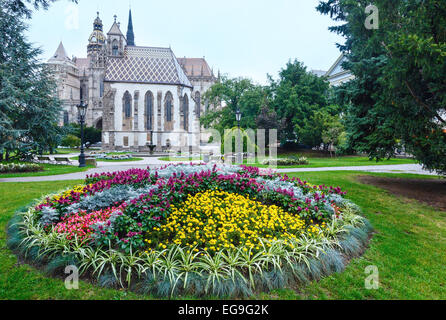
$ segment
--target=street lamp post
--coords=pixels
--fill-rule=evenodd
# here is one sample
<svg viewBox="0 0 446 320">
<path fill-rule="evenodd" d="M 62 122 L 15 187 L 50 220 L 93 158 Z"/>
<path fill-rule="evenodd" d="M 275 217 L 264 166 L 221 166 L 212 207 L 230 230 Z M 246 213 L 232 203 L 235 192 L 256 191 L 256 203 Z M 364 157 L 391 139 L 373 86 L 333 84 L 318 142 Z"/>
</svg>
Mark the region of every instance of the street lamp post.
<svg viewBox="0 0 446 320">
<path fill-rule="evenodd" d="M 87 109 L 88 108 L 88 104 L 87 104 L 82 101 L 81 102 L 77 107 L 79 115 L 79 120 L 81 127 L 81 146 L 79 160 L 79 167 L 81 168 L 86 167 L 86 163 L 84 149 L 84 127 Z"/>
<path fill-rule="evenodd" d="M 236 161 L 238 164 L 242 164 L 243 162 L 243 153 L 242 155 L 243 149 L 243 145 L 241 137 L 241 130 L 240 125 L 242 114 L 240 110 L 241 109 L 237 109 L 236 114 L 236 118 L 238 126 L 238 142 L 236 148 L 237 156 Z"/>
</svg>

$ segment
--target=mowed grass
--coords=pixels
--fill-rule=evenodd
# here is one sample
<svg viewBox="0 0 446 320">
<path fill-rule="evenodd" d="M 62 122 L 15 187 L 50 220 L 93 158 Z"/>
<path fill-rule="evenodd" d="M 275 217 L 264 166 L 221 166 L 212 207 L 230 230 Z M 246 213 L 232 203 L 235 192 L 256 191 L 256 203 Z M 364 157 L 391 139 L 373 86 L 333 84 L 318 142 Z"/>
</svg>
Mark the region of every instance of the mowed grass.
<svg viewBox="0 0 446 320">
<path fill-rule="evenodd" d="M 281 169 L 288 168 L 314 168 L 333 167 L 360 166 L 391 165 L 414 164 L 418 163 L 415 160 L 411 159 L 396 158 L 377 162 L 366 157 L 355 156 L 333 157 L 334 158 L 327 157 L 316 157 L 308 156 L 309 164 L 307 165 L 277 166 Z M 179 162 L 183 162 L 203 160 L 203 158 L 194 157 L 188 158 L 170 157 L 163 157 L 158 159 L 162 161 Z M 262 159 L 256 159 L 255 163 L 248 163 L 245 159 L 244 163 L 250 166 L 254 166 L 262 168 L 270 167 L 267 165 L 262 165 L 263 161 L 267 158 Z M 291 155 L 279 155 L 278 158 L 286 158 Z M 298 154 L 294 155 L 298 157 Z"/>
<path fill-rule="evenodd" d="M 122 291 L 101 289 L 84 282 L 80 282 L 79 286 L 79 290 L 67 290 L 62 279 L 47 278 L 44 273 L 39 271 L 28 265 L 22 265 L 18 264 L 16 256 L 6 248 L 6 235 L 5 230 L 8 222 L 11 218 L 14 211 L 19 208 L 29 204 L 34 199 L 40 198 L 46 194 L 70 187 L 83 181 L 68 181 L 66 182 L 26 183 L 4 183 L 0 184 L 0 268 L 0 299 L 37 299 L 35 300 L 51 299 L 134 299 L 139 297 L 134 294 Z"/>
<path fill-rule="evenodd" d="M 362 207 L 365 215 L 374 225 L 376 232 L 370 243 L 370 247 L 361 258 L 353 260 L 343 273 L 333 275 L 318 282 L 314 282 L 295 290 L 287 289 L 277 290 L 270 293 L 262 293 L 252 298 L 261 299 L 446 299 L 446 293 L 446 235 L 446 213 L 409 199 L 396 197 L 378 188 L 357 182 L 357 176 L 366 174 L 357 172 L 319 172 L 317 173 L 298 173 L 299 177 L 312 183 L 340 186 L 349 192 L 347 197 Z M 148 299 L 152 297 L 138 295 L 134 293 L 99 288 L 85 282 L 80 282 L 80 290 L 66 290 L 62 279 L 47 278 L 45 274 L 27 265 L 18 265 L 16 256 L 6 248 L 6 239 L 5 228 L 16 209 L 28 204 L 34 199 L 48 193 L 72 186 L 80 181 L 29 183 L 0 183 L 0 299 Z M 365 268 L 371 264 L 379 268 L 380 289 L 376 290 L 366 290 L 365 285 Z M 414 178 L 419 176 L 414 175 L 372 174 L 381 176 Z M 427 176 L 422 178 L 433 179 Z"/>
<path fill-rule="evenodd" d="M 370 243 L 370 247 L 361 258 L 353 260 L 343 273 L 333 275 L 318 282 L 314 282 L 295 292 L 290 290 L 280 290 L 275 292 L 276 298 L 299 299 L 446 299 L 446 293 L 446 250 L 446 212 L 438 210 L 413 200 L 401 197 L 396 197 L 379 188 L 357 182 L 356 177 L 365 173 L 341 172 L 303 173 L 290 175 L 296 176 L 315 184 L 338 185 L 349 192 L 347 197 L 362 207 L 365 216 L 370 220 L 376 231 Z M 379 271 L 380 288 L 376 290 L 366 290 L 365 285 L 366 276 L 365 271 L 367 266 L 377 266 Z M 371 174 L 376 176 L 411 178 L 421 178 L 417 175 Z M 260 295 L 264 298 L 268 298 L 272 295 Z M 422 176 L 427 180 L 433 177 Z"/>
<path fill-rule="evenodd" d="M 278 168 L 313 168 L 336 167 L 366 166 L 398 165 L 407 164 L 414 164 L 418 163 L 413 159 L 409 159 L 395 158 L 387 160 L 383 160 L 378 162 L 370 159 L 366 157 L 354 156 L 347 156 L 343 157 L 308 157 L 309 165 L 278 166 Z M 263 168 L 269 167 L 266 165 L 262 165 L 263 161 L 259 160 L 254 164 L 249 165 Z M 279 158 L 286 158 L 286 156 L 280 156 L 279 154 Z"/>
<path fill-rule="evenodd" d="M 29 177 L 58 175 L 67 174 L 86 171 L 93 167 L 89 166 L 82 168 L 77 167 L 79 166 L 69 165 L 64 165 L 44 164 L 40 164 L 44 167 L 44 171 L 37 172 L 19 173 L 14 173 L 0 174 L 0 179 L 5 178 Z"/>
</svg>

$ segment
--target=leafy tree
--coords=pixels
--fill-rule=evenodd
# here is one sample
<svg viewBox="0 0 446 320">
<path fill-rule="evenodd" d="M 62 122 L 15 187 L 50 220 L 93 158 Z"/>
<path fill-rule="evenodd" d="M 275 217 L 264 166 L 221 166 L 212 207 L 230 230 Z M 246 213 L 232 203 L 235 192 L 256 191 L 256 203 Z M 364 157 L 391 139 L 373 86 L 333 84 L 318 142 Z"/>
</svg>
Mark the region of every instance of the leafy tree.
<svg viewBox="0 0 446 320">
<path fill-rule="evenodd" d="M 80 146 L 81 144 L 81 139 L 75 135 L 69 134 L 62 139 L 61 144 L 61 145 L 65 147 L 76 148 Z"/>
<path fill-rule="evenodd" d="M 230 79 L 224 76 L 219 83 L 215 84 L 208 90 L 204 96 L 210 103 L 216 106 L 223 106 L 215 110 L 209 110 L 200 120 L 205 128 L 213 128 L 219 131 L 223 135 L 225 129 L 233 128 L 237 126 L 236 116 L 236 112 L 239 108 L 242 114 L 241 125 L 242 128 L 254 128 L 260 109 L 266 93 L 264 87 L 253 84 L 251 80 L 242 78 Z"/>
<path fill-rule="evenodd" d="M 2 45 L 0 49 L 0 153 L 5 155 L 7 161 L 12 155 L 16 158 L 26 158 L 30 154 L 42 153 L 48 151 L 52 151 L 59 142 L 62 136 L 58 123 L 61 111 L 60 102 L 55 96 L 55 85 L 52 75 L 45 65 L 38 62 L 37 58 L 41 51 L 32 47 L 25 39 L 24 34 L 26 28 L 21 19 L 19 14 L 10 8 L 11 1 L 5 0 L 0 0 L 0 38 Z"/>
<path fill-rule="evenodd" d="M 345 142 L 345 129 L 342 123 L 339 115 L 332 116 L 328 114 L 325 114 L 324 127 L 322 133 L 322 141 L 328 148 L 331 146 L 335 147 L 336 149 Z M 330 147 L 330 154 L 332 155 L 332 149 Z"/>
<path fill-rule="evenodd" d="M 307 71 L 305 66 L 300 62 L 294 59 L 294 62 L 288 62 L 285 68 L 281 70 L 277 81 L 270 77 L 271 88 L 274 98 L 272 102 L 273 107 L 276 113 L 279 117 L 280 125 L 279 137 L 283 143 L 290 140 L 296 140 L 300 143 L 313 147 L 321 145 L 322 141 L 321 131 L 322 132 L 321 122 L 317 122 L 317 112 L 325 110 L 331 114 L 338 112 L 328 106 L 328 99 L 329 85 L 326 79 L 317 76 Z"/>
<path fill-rule="evenodd" d="M 340 49 L 346 53 L 349 60 L 343 67 L 352 71 L 356 78 L 338 90 L 338 94 L 349 105 L 346 115 L 347 136 L 349 145 L 358 151 L 365 152 L 372 158 L 380 159 L 393 156 L 400 143 L 426 168 L 446 174 L 446 84 L 444 75 L 446 70 L 446 2 L 433 0 L 377 0 L 373 2 L 379 9 L 379 30 L 367 30 L 363 24 L 366 18 L 365 9 L 370 1 L 334 0 L 326 0 L 321 2 L 317 8 L 321 13 L 330 15 L 335 21 L 345 23 L 329 28 L 334 32 L 343 35 L 346 39 L 345 45 L 339 45 Z"/>
<path fill-rule="evenodd" d="M 84 130 L 84 136 L 85 142 L 89 142 L 91 144 L 95 144 L 101 141 L 102 139 L 102 131 L 94 127 L 85 127 Z M 73 135 L 79 138 L 80 139 L 81 138 L 81 134 L 80 125 L 76 123 L 72 123 L 64 127 L 64 129 L 66 133 L 66 135 Z M 78 147 L 80 144 L 79 142 Z"/>
</svg>

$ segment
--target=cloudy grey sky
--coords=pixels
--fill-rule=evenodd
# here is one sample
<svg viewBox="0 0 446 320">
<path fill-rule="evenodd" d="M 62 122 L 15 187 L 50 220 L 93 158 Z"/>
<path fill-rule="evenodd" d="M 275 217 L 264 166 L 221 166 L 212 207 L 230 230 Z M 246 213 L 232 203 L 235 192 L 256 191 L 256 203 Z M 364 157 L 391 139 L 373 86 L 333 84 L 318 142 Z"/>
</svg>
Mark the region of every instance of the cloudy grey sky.
<svg viewBox="0 0 446 320">
<path fill-rule="evenodd" d="M 177 57 L 205 57 L 216 73 L 219 69 L 230 76 L 241 76 L 250 78 L 259 83 L 266 83 L 266 74 L 276 75 L 289 59 L 299 59 L 310 69 L 328 70 L 340 54 L 334 43 L 343 42 L 342 38 L 328 31 L 328 27 L 334 23 L 328 17 L 322 16 L 315 10 L 318 0 L 174 0 L 155 1 L 151 0 L 80 0 L 78 5 L 72 4 L 67 0 L 59 0 L 51 6 L 49 10 L 35 12 L 29 25 L 28 39 L 44 50 L 43 59 L 47 60 L 55 51 L 61 39 L 69 56 L 85 57 L 88 38 L 93 28 L 92 24 L 98 10 L 104 25 L 104 33 L 108 32 L 116 13 L 124 35 L 127 30 L 129 5 L 132 9 L 136 45 L 171 47 Z"/>
</svg>

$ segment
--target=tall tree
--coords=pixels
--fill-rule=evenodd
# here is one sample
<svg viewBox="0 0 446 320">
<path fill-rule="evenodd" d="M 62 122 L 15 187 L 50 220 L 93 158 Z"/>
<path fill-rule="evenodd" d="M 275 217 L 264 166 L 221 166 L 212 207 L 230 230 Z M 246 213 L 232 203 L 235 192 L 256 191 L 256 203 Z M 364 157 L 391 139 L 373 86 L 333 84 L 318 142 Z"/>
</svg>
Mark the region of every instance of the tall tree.
<svg viewBox="0 0 446 320">
<path fill-rule="evenodd" d="M 377 0 L 373 2 L 379 10 L 379 28 L 368 30 L 364 23 L 367 17 L 365 10 L 370 1 L 336 0 L 322 0 L 317 8 L 321 13 L 330 15 L 335 21 L 345 23 L 329 28 L 334 32 L 343 35 L 346 39 L 345 45 L 339 45 L 340 49 L 346 53 L 349 61 L 343 66 L 355 75 L 355 79 L 340 89 L 342 98 L 350 105 L 346 114 L 349 145 L 359 151 L 366 152 L 372 158 L 380 159 L 393 156 L 400 142 L 421 163 L 428 169 L 446 174 L 446 83 L 444 75 L 446 70 L 446 2 L 434 0 Z"/>
<path fill-rule="evenodd" d="M 307 71 L 305 66 L 300 62 L 296 60 L 287 64 L 285 68 L 280 71 L 278 80 L 274 80 L 270 76 L 271 88 L 274 97 L 272 105 L 281 122 L 279 136 L 282 142 L 289 140 L 297 140 L 301 143 L 308 145 L 312 147 L 319 146 L 322 142 L 321 130 L 317 129 L 315 115 L 317 111 L 328 110 L 328 101 L 329 83 L 323 78 L 321 78 Z"/>
<path fill-rule="evenodd" d="M 61 129 L 57 126 L 61 112 L 60 103 L 55 93 L 55 84 L 52 75 L 45 65 L 38 61 L 38 57 L 41 52 L 40 49 L 35 49 L 25 38 L 24 33 L 26 28 L 22 20 L 22 13 L 16 11 L 11 5 L 11 1 L 5 0 L 0 0 L 0 43 L 2 43 L 0 51 L 0 153 L 5 153 L 7 158 L 10 153 L 20 158 L 30 153 L 39 153 L 53 149 L 61 137 Z"/>
<path fill-rule="evenodd" d="M 201 123 L 207 128 L 211 127 L 219 131 L 223 135 L 225 129 L 229 129 L 237 126 L 236 116 L 236 111 L 240 110 L 242 114 L 241 127 L 246 128 L 251 128 L 255 129 L 255 124 L 261 108 L 266 92 L 264 87 L 253 84 L 251 80 L 242 78 L 231 79 L 224 76 L 220 81 L 212 86 L 203 97 L 213 105 L 222 107 L 215 110 L 209 110 L 201 119 Z"/>
</svg>

